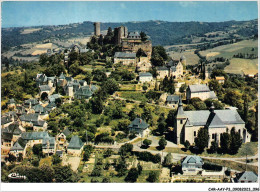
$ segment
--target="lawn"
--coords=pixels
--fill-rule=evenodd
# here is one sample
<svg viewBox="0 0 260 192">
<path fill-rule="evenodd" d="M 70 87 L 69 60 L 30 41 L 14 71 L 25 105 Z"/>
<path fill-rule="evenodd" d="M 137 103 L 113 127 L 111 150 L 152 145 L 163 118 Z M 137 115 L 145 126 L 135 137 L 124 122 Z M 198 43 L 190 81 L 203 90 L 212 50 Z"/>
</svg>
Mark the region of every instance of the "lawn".
<svg viewBox="0 0 260 192">
<path fill-rule="evenodd" d="M 130 91 L 126 91 L 122 92 L 119 91 L 117 92 L 119 96 L 126 99 L 140 101 L 147 102 L 148 99 L 146 97 L 144 93 L 135 91 L 135 92 Z"/>
</svg>

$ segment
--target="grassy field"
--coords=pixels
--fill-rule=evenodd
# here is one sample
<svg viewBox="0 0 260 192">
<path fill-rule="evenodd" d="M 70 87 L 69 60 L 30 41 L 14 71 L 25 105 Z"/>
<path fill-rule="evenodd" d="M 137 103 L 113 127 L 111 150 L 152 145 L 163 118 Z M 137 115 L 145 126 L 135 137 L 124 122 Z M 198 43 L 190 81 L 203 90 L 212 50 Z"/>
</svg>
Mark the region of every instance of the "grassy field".
<svg viewBox="0 0 260 192">
<path fill-rule="evenodd" d="M 132 92 L 128 91 L 130 92 L 126 91 L 122 92 L 119 91 L 117 92 L 120 97 L 127 99 L 141 101 L 147 102 L 148 99 L 146 97 L 144 93 L 140 92 Z"/>
<path fill-rule="evenodd" d="M 213 59 L 217 57 L 223 57 L 229 59 L 231 59 L 233 56 L 234 55 L 238 53 L 244 53 L 257 54 L 258 52 L 258 41 L 250 40 L 245 40 L 237 43 L 224 45 L 220 46 L 210 49 L 204 51 L 200 51 L 200 54 L 207 57 L 207 59 Z M 252 49 L 252 48 L 254 48 L 253 52 Z"/>
<path fill-rule="evenodd" d="M 194 55 L 194 50 L 184 50 L 186 51 L 179 53 L 181 52 L 174 52 L 172 51 L 167 53 L 169 53 L 169 57 L 170 56 L 175 60 L 179 60 L 182 55 L 184 55 L 186 58 L 186 65 L 193 65 L 198 64 L 199 58 L 195 53 Z"/>
<path fill-rule="evenodd" d="M 225 71 L 229 73 L 242 74 L 244 71 L 244 74 L 256 74 L 258 71 L 258 59 L 252 59 L 254 60 L 246 59 L 236 58 L 232 58 L 230 61 L 230 66 L 229 64 L 226 68 L 225 66 Z"/>
</svg>

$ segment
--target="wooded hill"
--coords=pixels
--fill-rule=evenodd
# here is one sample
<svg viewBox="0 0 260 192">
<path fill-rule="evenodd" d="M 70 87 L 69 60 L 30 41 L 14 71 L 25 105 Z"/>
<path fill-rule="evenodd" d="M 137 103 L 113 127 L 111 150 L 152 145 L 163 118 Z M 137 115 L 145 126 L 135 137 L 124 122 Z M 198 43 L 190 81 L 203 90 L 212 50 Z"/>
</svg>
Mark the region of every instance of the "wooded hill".
<svg viewBox="0 0 260 192">
<path fill-rule="evenodd" d="M 223 31 L 229 35 L 225 38 L 232 38 L 236 33 L 236 37 L 241 38 L 245 38 L 251 36 L 258 35 L 258 30 L 257 19 L 253 20 L 247 21 L 237 21 L 215 22 L 177 22 L 155 21 L 136 22 L 116 23 L 101 23 L 101 30 L 107 30 L 109 27 L 114 28 L 123 25 L 128 27 L 128 31 L 144 31 L 151 39 L 154 45 L 163 45 L 185 44 L 192 43 L 192 39 L 195 37 L 206 37 L 205 34 L 211 32 Z M 2 28 L 2 52 L 7 50 L 11 47 L 18 46 L 23 44 L 42 41 L 46 40 L 57 39 L 65 39 L 85 35 L 90 35 L 93 31 L 93 22 L 85 21 L 87 22 L 66 25 L 48 26 L 27 27 L 7 28 Z M 21 32 L 29 28 L 42 28 L 42 29 L 31 33 L 25 34 Z"/>
</svg>

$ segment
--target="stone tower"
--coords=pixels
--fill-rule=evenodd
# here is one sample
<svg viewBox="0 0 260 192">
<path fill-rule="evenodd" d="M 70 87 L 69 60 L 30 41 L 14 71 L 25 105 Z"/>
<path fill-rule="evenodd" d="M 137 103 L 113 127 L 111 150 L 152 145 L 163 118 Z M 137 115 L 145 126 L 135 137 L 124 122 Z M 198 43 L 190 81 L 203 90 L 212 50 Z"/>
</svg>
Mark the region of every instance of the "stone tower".
<svg viewBox="0 0 260 192">
<path fill-rule="evenodd" d="M 95 22 L 94 25 L 94 34 L 95 36 L 99 36 L 100 34 L 100 22 Z"/>
<path fill-rule="evenodd" d="M 179 100 L 178 107 L 177 111 L 175 115 L 174 130 L 174 136 L 176 144 L 179 144 L 184 143 L 184 126 L 186 122 L 187 118 L 187 117 L 184 112 L 182 103 L 181 96 L 180 96 Z"/>
</svg>

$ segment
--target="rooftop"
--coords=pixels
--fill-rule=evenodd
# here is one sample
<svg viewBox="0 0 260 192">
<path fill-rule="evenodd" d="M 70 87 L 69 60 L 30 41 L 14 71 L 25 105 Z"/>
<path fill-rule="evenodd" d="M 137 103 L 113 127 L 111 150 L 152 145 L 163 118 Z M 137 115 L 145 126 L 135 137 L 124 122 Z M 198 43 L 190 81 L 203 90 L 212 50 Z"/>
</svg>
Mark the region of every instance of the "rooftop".
<svg viewBox="0 0 260 192">
<path fill-rule="evenodd" d="M 140 118 L 135 118 L 128 127 L 131 128 L 145 129 L 149 127 L 149 126 L 145 121 Z"/>
<path fill-rule="evenodd" d="M 189 85 L 188 90 L 189 88 L 192 93 L 201 92 L 210 92 L 210 91 L 209 87 L 205 84 L 199 84 L 195 85 Z"/>
<path fill-rule="evenodd" d="M 114 56 L 114 58 L 136 58 L 136 53 L 132 53 L 120 52 L 116 52 Z"/>
<path fill-rule="evenodd" d="M 72 137 L 69 143 L 68 148 L 69 149 L 79 149 L 77 150 L 81 149 L 81 148 L 84 144 L 80 138 L 76 135 L 72 136 Z"/>
</svg>

